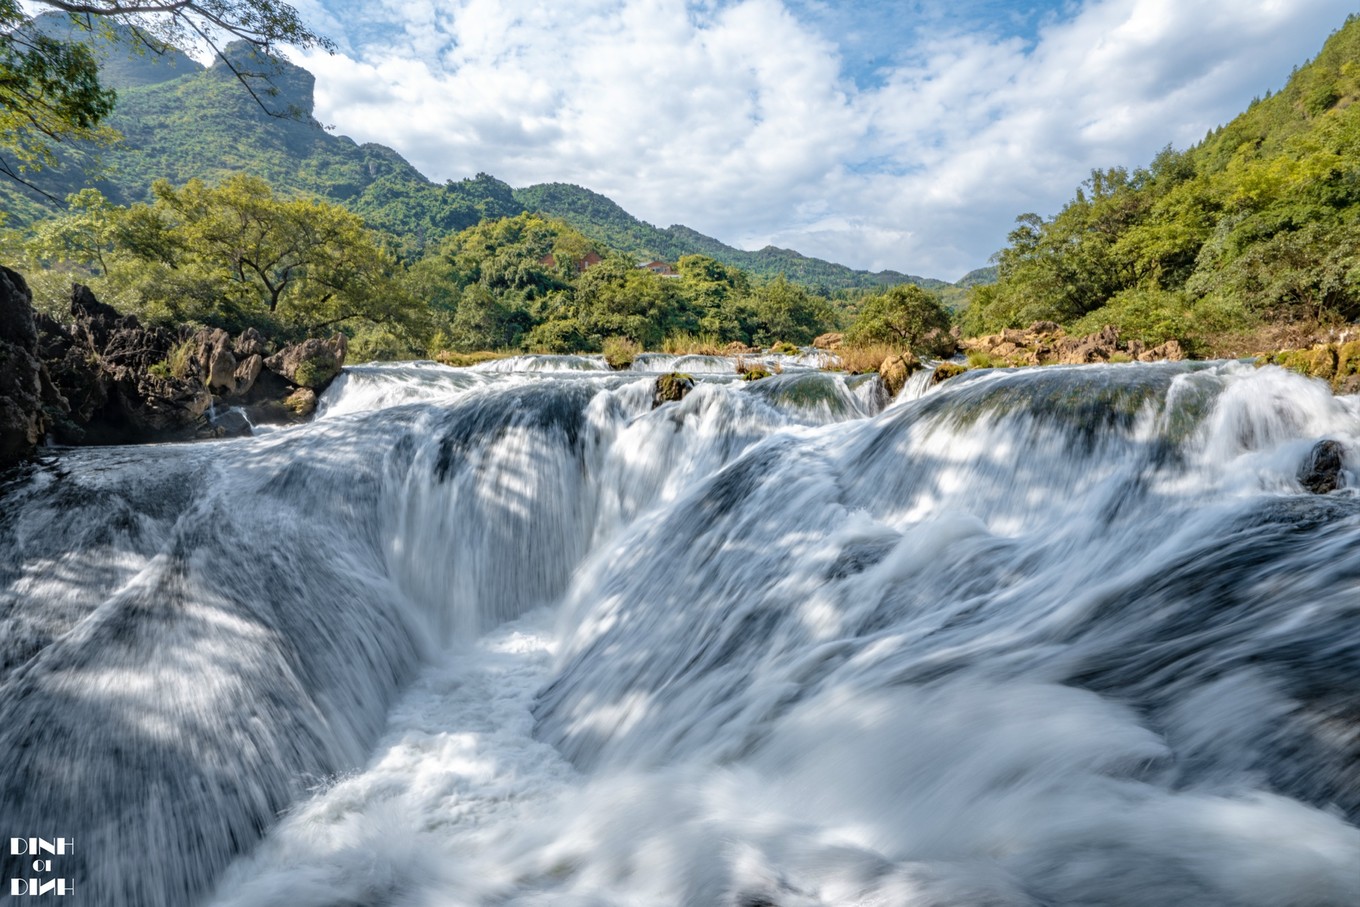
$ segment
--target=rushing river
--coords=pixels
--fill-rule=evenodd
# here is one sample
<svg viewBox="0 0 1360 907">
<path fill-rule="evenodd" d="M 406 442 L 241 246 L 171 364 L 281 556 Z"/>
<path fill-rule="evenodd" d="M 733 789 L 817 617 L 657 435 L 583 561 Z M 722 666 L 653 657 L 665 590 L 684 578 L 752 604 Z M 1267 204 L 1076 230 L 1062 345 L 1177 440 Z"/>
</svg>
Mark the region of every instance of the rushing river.
<svg viewBox="0 0 1360 907">
<path fill-rule="evenodd" d="M 588 357 L 525 357 L 460 371 L 423 363 L 349 368 L 326 394 L 315 423 L 227 442 L 61 451 L 0 488 L 0 836 L 72 840 L 44 872 L 6 846 L 2 880 L 67 878 L 76 892 L 52 903 L 139 907 L 526 907 L 530 905 L 1072 907 L 1355 907 L 1360 897 L 1360 402 L 1283 371 L 1232 364 L 1091 366 L 968 373 L 929 391 L 920 379 L 888 406 L 875 380 L 845 378 L 793 360 L 771 380 L 738 382 L 729 360 L 651 356 L 621 374 Z M 1346 487 L 1321 496 L 1300 486 L 1298 468 L 1322 438 L 1346 445 Z M 653 375 L 677 367 L 699 379 L 688 398 L 653 408 Z"/>
</svg>

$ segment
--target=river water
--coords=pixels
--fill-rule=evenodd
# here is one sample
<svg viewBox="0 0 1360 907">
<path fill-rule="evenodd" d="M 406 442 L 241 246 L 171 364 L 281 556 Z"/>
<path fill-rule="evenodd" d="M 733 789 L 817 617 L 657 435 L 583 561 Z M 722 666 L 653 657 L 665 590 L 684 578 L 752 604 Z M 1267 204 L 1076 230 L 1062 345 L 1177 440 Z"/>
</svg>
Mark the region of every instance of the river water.
<svg viewBox="0 0 1360 907">
<path fill-rule="evenodd" d="M 729 360 L 651 356 L 619 374 L 590 357 L 523 357 L 458 371 L 426 363 L 350 367 L 327 392 L 315 423 L 226 442 L 60 451 L 0 489 L 0 835 L 74 841 L 45 871 L 6 853 L 3 880 L 67 878 L 76 891 L 59 903 L 159 907 L 356 907 L 674 905 L 678 907 L 1173 905 L 1355 907 L 1360 886 L 1360 401 L 1284 371 L 1232 363 L 1095 366 L 972 372 L 932 389 L 920 378 L 888 405 L 874 379 L 846 378 L 793 359 L 771 380 L 739 382 Z M 1297 470 L 1322 438 L 1347 446 L 1345 486 L 1324 496 L 1303 490 Z M 653 408 L 653 373 L 678 367 L 698 379 L 688 398 Z"/>
</svg>

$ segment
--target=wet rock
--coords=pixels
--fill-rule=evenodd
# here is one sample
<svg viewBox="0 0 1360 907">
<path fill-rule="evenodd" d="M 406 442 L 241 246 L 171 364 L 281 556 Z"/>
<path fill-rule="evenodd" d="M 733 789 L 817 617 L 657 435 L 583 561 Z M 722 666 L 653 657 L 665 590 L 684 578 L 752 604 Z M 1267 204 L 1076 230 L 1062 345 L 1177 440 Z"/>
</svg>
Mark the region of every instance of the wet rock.
<svg viewBox="0 0 1360 907">
<path fill-rule="evenodd" d="M 252 425 L 243 412 L 238 409 L 233 408 L 225 411 L 210 422 L 204 436 L 214 438 L 223 438 L 249 436 L 253 434 Z"/>
<path fill-rule="evenodd" d="M 939 384 L 951 378 L 955 377 L 968 371 L 969 367 L 964 364 L 952 362 L 945 362 L 939 364 L 934 370 L 931 379 L 931 385 Z"/>
<path fill-rule="evenodd" d="M 683 399 L 695 386 L 695 382 L 692 376 L 683 373 L 674 372 L 661 375 L 655 380 L 653 399 L 653 409 L 667 402 L 677 402 Z"/>
<path fill-rule="evenodd" d="M 1326 494 L 1341 486 L 1345 447 L 1336 440 L 1328 439 L 1317 442 L 1311 450 L 1298 472 L 1298 479 L 1305 489 L 1315 494 Z"/>
<path fill-rule="evenodd" d="M 345 336 L 337 333 L 329 340 L 309 339 L 297 344 L 290 345 L 264 361 L 264 366 L 296 386 L 322 390 L 338 374 L 343 366 L 347 351 L 347 342 Z"/>
</svg>

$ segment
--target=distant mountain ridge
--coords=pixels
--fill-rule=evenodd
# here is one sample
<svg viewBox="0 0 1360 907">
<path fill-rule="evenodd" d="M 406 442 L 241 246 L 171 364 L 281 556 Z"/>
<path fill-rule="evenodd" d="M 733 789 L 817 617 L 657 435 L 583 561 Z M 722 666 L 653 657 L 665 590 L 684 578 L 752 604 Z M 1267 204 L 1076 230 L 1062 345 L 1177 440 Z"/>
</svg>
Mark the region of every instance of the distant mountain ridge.
<svg viewBox="0 0 1360 907">
<path fill-rule="evenodd" d="M 145 49 L 134 34 L 124 29 L 118 42 L 80 28 L 61 13 L 38 16 L 33 27 L 63 39 L 84 41 L 94 46 L 106 84 L 118 91 L 118 102 L 109 122 L 125 139 L 109 149 L 63 148 L 60 168 L 33 174 L 32 183 L 57 200 L 90 184 L 121 205 L 146 200 L 152 181 L 163 178 L 177 184 L 196 178 L 214 182 L 239 171 L 261 176 L 283 193 L 309 193 L 348 206 L 376 228 L 397 236 L 411 253 L 481 221 L 531 211 L 559 218 L 589 237 L 622 252 L 674 261 L 685 254 L 702 254 L 767 278 L 783 273 L 791 280 L 829 290 L 879 287 L 906 282 L 933 289 L 953 286 L 945 281 L 888 271 L 870 273 L 772 246 L 756 251 L 741 250 L 679 224 L 662 230 L 635 218 L 607 197 L 575 185 L 549 182 L 516 190 L 487 174 L 441 184 L 429 180 L 392 148 L 332 134 L 313 118 L 315 78 L 309 71 L 284 61 L 259 57 L 243 42 L 227 46 L 230 68 L 220 60 L 207 68 L 171 47 L 160 53 Z M 0 184 L 0 201 L 12 227 L 32 222 L 54 211 L 51 201 L 6 181 Z M 251 84 L 259 101 L 240 85 L 239 73 Z"/>
</svg>

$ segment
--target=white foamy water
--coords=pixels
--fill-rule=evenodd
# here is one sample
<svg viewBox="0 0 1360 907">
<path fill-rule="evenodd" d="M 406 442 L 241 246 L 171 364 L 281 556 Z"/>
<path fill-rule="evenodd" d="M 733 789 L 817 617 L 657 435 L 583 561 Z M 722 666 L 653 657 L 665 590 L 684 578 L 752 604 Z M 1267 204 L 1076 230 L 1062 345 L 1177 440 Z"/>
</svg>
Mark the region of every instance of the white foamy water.
<svg viewBox="0 0 1360 907">
<path fill-rule="evenodd" d="M 652 366 L 616 374 L 543 356 L 459 371 L 425 364 L 352 368 L 328 393 L 313 425 L 229 443 L 72 451 L 5 488 L 0 561 L 0 745 L 7 754 L 0 825 L 16 834 L 74 837 L 83 844 L 67 865 L 80 903 L 100 905 L 923 905 L 1350 905 L 1360 902 L 1360 501 L 1355 494 L 1360 405 L 1276 368 L 1162 364 L 974 373 L 931 389 L 923 378 L 885 409 L 875 382 L 793 367 L 757 383 L 714 369 L 684 401 L 652 409 Z M 1303 491 L 1298 468 L 1322 438 L 1347 447 L 1341 489 L 1325 496 Z"/>
</svg>

